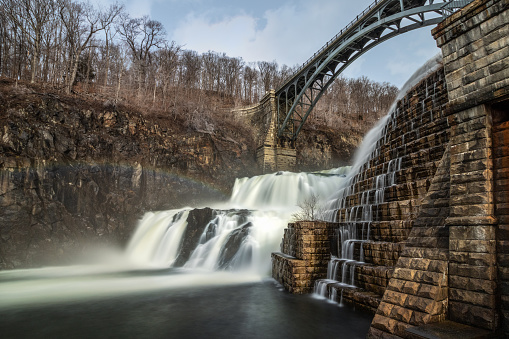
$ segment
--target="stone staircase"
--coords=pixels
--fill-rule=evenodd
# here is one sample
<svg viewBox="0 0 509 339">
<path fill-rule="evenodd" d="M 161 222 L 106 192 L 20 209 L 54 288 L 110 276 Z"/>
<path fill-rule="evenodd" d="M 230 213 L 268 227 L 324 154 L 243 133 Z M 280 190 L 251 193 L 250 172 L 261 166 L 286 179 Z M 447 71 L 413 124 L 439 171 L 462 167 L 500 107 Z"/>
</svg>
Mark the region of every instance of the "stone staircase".
<svg viewBox="0 0 509 339">
<path fill-rule="evenodd" d="M 397 105 L 396 111 L 383 129 L 374 151 L 352 180 L 337 215 L 337 223 L 327 223 L 327 230 L 332 238 L 329 245 L 324 242 L 315 245 L 319 246 L 322 264 L 331 259 L 338 262 L 334 272 L 327 273 L 327 264 L 321 267 L 313 266 L 303 280 L 298 280 L 305 268 L 290 270 L 301 260 L 305 260 L 301 252 L 296 251 L 297 243 L 307 246 L 313 244 L 299 241 L 298 232 L 302 232 L 303 223 L 291 224 L 286 231 L 282 244 L 282 254 L 273 254 L 273 276 L 282 283 L 287 290 L 296 293 L 310 293 L 313 289 L 313 281 L 320 280 L 323 296 L 340 303 L 351 303 L 374 312 L 378 307 L 416 219 L 422 202 L 428 191 L 448 143 L 448 123 L 443 111 L 448 99 L 444 81 L 444 69 L 439 69 L 413 88 Z M 355 240 L 348 240 L 350 254 L 342 253 L 345 249 L 344 230 L 349 227 L 356 232 Z M 319 223 L 310 223 L 305 224 L 312 231 Z"/>
</svg>

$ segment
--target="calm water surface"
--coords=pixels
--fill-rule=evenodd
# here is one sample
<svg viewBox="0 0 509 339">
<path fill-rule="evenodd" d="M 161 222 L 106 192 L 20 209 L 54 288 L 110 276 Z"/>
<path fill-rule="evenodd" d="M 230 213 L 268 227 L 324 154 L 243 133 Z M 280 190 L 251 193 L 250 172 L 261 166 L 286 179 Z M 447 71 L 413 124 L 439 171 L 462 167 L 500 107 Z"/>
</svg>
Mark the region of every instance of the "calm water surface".
<svg viewBox="0 0 509 339">
<path fill-rule="evenodd" d="M 0 338 L 364 338 L 368 330 L 372 318 L 371 314 L 346 306 L 342 307 L 306 296 L 292 295 L 283 291 L 271 278 L 261 281 L 225 286 L 208 286 L 197 288 L 192 287 L 164 290 L 135 292 L 111 297 L 94 298 L 69 302 L 51 303 L 40 302 L 33 306 L 21 305 L 0 309 Z"/>
</svg>

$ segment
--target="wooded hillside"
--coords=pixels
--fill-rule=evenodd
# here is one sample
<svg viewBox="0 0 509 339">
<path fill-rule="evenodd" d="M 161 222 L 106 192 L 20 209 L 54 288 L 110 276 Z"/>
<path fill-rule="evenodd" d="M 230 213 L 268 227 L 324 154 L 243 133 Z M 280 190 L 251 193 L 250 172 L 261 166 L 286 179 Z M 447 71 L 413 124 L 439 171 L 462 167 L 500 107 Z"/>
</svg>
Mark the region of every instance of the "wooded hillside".
<svg viewBox="0 0 509 339">
<path fill-rule="evenodd" d="M 269 89 L 275 88 L 295 71 L 296 66 L 278 65 L 277 61 L 263 61 L 247 63 L 241 59 L 212 51 L 202 54 L 184 48 L 178 43 L 167 39 L 165 29 L 161 23 L 146 16 L 138 18 L 131 17 L 119 2 L 106 8 L 97 8 L 88 3 L 70 0 L 0 0 L 0 76 L 21 80 L 44 83 L 69 92 L 84 92 L 135 105 L 147 112 L 164 113 L 170 117 L 183 116 L 191 129 L 213 131 L 218 122 L 231 107 L 247 105 L 257 102 Z M 338 79 L 321 100 L 309 120 L 310 125 L 323 125 L 333 128 L 351 128 L 364 132 L 385 113 L 398 89 L 387 83 L 376 83 L 364 77 L 359 79 Z M 218 94 L 223 100 L 216 100 Z"/>
</svg>

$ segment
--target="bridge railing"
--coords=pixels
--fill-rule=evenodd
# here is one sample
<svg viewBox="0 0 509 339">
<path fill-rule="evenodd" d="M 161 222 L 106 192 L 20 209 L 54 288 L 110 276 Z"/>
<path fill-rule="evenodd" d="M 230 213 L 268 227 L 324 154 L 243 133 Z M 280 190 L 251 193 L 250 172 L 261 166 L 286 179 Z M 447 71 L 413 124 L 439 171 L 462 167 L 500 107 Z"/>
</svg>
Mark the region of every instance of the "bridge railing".
<svg viewBox="0 0 509 339">
<path fill-rule="evenodd" d="M 367 8 L 347 25 L 331 39 L 325 44 L 306 61 L 295 71 L 279 86 L 278 90 L 285 87 L 292 79 L 310 64 L 310 62 L 327 49 L 341 36 L 349 30 L 355 25 L 371 10 L 377 5 L 386 0 L 376 0 L 367 7 Z M 451 11 L 458 7 L 458 3 L 463 7 L 472 2 L 474 0 L 444 0 L 444 4 L 443 9 Z"/>
<path fill-rule="evenodd" d="M 280 88 L 284 87 L 292 78 L 306 67 L 316 56 L 320 54 L 324 51 L 335 41 L 343 34 L 347 31 L 357 23 L 359 22 L 359 19 L 363 18 L 369 11 L 379 3 L 384 0 L 376 0 L 360 14 L 342 29 L 316 52 L 296 70 L 291 76 L 286 79 Z"/>
</svg>

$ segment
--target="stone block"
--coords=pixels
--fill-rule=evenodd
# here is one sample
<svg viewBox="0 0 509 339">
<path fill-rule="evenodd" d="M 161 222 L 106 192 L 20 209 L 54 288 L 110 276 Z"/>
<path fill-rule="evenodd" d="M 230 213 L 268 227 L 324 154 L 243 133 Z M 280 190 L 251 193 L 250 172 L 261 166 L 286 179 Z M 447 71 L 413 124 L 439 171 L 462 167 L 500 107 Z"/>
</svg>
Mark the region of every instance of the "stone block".
<svg viewBox="0 0 509 339">
<path fill-rule="evenodd" d="M 391 319 L 388 317 L 376 313 L 373 319 L 372 326 L 373 327 L 382 331 L 383 332 L 390 333 L 394 333 L 397 323 L 395 320 Z"/>
<path fill-rule="evenodd" d="M 449 266 L 449 276 L 454 276 L 469 277 L 479 279 L 492 281 L 492 280 L 496 279 L 496 266 L 475 266 L 466 264 L 450 262 Z"/>
<path fill-rule="evenodd" d="M 435 285 L 439 286 L 443 286 L 446 285 L 447 277 L 444 271 L 444 273 L 433 272 L 423 271 L 416 271 L 415 276 L 416 281 L 422 282 L 423 283 Z"/>
<path fill-rule="evenodd" d="M 431 315 L 443 314 L 445 311 L 443 302 L 438 302 L 431 299 L 410 295 L 409 295 L 404 306 L 412 310 L 424 313 Z"/>
<path fill-rule="evenodd" d="M 496 236 L 496 226 L 491 226 L 484 225 L 480 226 L 451 226 L 449 229 L 449 235 L 451 239 L 462 240 L 494 240 Z"/>
<path fill-rule="evenodd" d="M 476 193 L 470 193 L 458 195 L 451 195 L 450 202 L 451 206 L 477 205 L 492 205 L 494 201 L 493 200 L 493 196 L 489 190 L 488 192 Z"/>
<path fill-rule="evenodd" d="M 392 319 L 394 319 L 401 322 L 409 323 L 409 322 L 413 315 L 414 311 L 400 306 L 395 305 L 392 309 L 390 314 L 388 316 Z"/>
<path fill-rule="evenodd" d="M 465 219 L 468 215 L 472 217 L 490 216 L 494 215 L 494 204 L 471 204 L 473 205 L 468 205 L 450 206 L 450 215 L 448 219 L 458 217 Z"/>
<path fill-rule="evenodd" d="M 424 298 L 431 299 L 436 301 L 440 301 L 445 300 L 448 296 L 448 290 L 447 286 L 438 286 L 426 284 L 421 284 L 417 294 L 417 296 Z"/>
<path fill-rule="evenodd" d="M 483 253 L 489 253 L 494 254 L 496 251 L 496 240 L 457 240 L 450 238 L 449 245 L 450 251 L 456 252 Z"/>
<path fill-rule="evenodd" d="M 494 330 L 496 323 L 496 315 L 493 309 L 477 306 L 457 301 L 452 301 L 452 299 L 449 303 L 449 316 L 450 320 L 459 322 L 465 324 L 483 328 L 490 330 Z"/>
<path fill-rule="evenodd" d="M 410 296 L 404 293 L 401 293 L 389 290 L 386 290 L 385 295 L 384 293 L 383 301 L 395 305 L 401 305 L 399 306 L 405 305 L 406 302 L 409 297 Z"/>
<path fill-rule="evenodd" d="M 454 135 L 458 135 L 463 134 L 469 132 L 473 132 L 477 130 L 485 129 L 487 113 L 486 108 L 482 105 L 469 108 L 460 112 L 455 113 L 448 116 L 448 120 L 451 127 L 452 136 L 451 141 L 454 145 Z"/>
<path fill-rule="evenodd" d="M 471 182 L 460 184 L 454 185 L 450 187 L 450 191 L 451 195 L 455 195 L 472 194 L 488 192 L 492 189 L 492 184 L 488 181 L 477 181 L 475 182 Z M 481 162 L 475 162 L 476 164 L 480 164 L 478 169 L 474 171 L 486 169 L 486 165 Z M 483 168 L 480 167 L 485 167 Z"/>
<path fill-rule="evenodd" d="M 449 287 L 452 289 L 459 289 L 493 295 L 495 294 L 496 286 L 496 281 L 491 281 L 472 278 L 463 277 L 455 276 L 449 276 Z"/>
<path fill-rule="evenodd" d="M 488 170 L 493 170 L 493 163 L 491 158 L 485 157 L 487 158 L 480 159 L 473 161 L 469 161 L 459 162 L 451 164 L 450 174 L 454 174 L 480 172 Z M 459 184 L 456 181 L 455 184 Z"/>
</svg>

